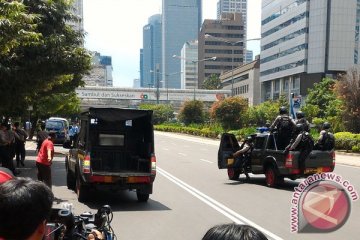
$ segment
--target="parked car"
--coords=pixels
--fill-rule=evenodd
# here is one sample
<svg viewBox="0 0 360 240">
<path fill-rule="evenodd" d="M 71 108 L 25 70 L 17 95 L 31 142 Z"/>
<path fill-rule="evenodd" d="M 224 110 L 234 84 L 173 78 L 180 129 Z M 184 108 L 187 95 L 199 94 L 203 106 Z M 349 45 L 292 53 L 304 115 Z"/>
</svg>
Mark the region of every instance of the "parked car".
<svg viewBox="0 0 360 240">
<path fill-rule="evenodd" d="M 300 152 L 296 151 L 291 151 L 286 153 L 283 149 L 277 149 L 276 136 L 270 132 L 256 133 L 253 150 L 250 155 L 251 159 L 248 168 L 248 172 L 255 174 L 265 174 L 266 186 L 273 187 L 283 182 L 284 178 L 289 178 L 293 180 L 306 177 L 315 173 L 332 172 L 335 166 L 335 154 L 334 150 L 328 151 L 312 150 L 311 152 L 305 161 L 305 168 L 302 172 L 299 167 L 298 157 Z M 231 155 L 240 148 L 235 135 L 226 133 L 222 135 L 218 153 L 218 165 L 219 169 L 227 169 L 229 179 L 234 180 L 238 179 L 240 174 L 244 171 L 243 169 L 234 167 L 234 159 Z"/>
<path fill-rule="evenodd" d="M 59 143 L 63 144 L 65 141 L 69 139 L 68 132 L 68 121 L 65 119 L 53 118 L 49 118 L 45 123 L 45 130 L 48 132 L 55 132 L 56 136 L 55 140 L 54 141 L 55 143 Z"/>
<path fill-rule="evenodd" d="M 136 190 L 138 200 L 142 202 L 146 202 L 153 190 L 153 184 L 156 174 L 156 160 L 154 148 L 153 111 L 149 110 L 142 110 L 111 108 L 91 108 L 80 115 L 80 131 L 73 147 L 68 141 L 63 147 L 71 149 L 65 160 L 67 179 L 67 188 L 76 190 L 79 202 L 87 201 L 90 196 L 89 192 L 91 189 L 95 190 L 108 190 L 112 191 L 125 190 Z"/>
</svg>

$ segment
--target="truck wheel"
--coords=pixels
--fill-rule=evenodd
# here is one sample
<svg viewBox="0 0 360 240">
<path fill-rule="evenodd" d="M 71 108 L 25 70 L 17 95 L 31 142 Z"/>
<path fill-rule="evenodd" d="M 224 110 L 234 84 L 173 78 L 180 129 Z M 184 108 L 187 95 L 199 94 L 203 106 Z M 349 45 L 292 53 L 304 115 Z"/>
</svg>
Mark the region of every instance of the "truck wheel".
<svg viewBox="0 0 360 240">
<path fill-rule="evenodd" d="M 268 166 L 270 167 L 267 167 L 265 171 L 265 175 L 266 185 L 269 187 L 275 187 L 277 183 L 277 175 L 274 167 L 272 166 Z"/>
<path fill-rule="evenodd" d="M 232 180 L 238 180 L 240 175 L 240 169 L 230 168 L 227 169 L 229 179 Z"/>
<path fill-rule="evenodd" d="M 84 202 L 88 200 L 89 196 L 89 191 L 88 187 L 84 185 L 84 184 L 80 178 L 80 176 L 78 176 L 76 180 L 76 189 L 77 197 L 79 202 Z"/>
<path fill-rule="evenodd" d="M 69 168 L 68 167 L 67 160 L 65 160 L 66 162 L 65 161 L 66 169 L 66 176 L 67 188 L 71 190 L 75 190 L 76 182 L 75 178 L 74 177 L 70 172 Z"/>
<path fill-rule="evenodd" d="M 142 193 L 138 191 L 137 192 L 137 196 L 138 202 L 147 202 L 149 198 L 149 194 L 147 193 Z"/>
</svg>

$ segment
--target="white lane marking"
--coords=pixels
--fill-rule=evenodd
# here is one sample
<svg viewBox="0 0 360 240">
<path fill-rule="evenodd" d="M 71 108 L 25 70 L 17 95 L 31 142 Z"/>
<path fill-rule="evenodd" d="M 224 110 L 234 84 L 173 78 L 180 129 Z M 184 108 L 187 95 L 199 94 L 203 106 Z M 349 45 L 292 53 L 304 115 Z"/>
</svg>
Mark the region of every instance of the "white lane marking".
<svg viewBox="0 0 360 240">
<path fill-rule="evenodd" d="M 211 163 L 212 164 L 214 162 L 204 159 L 200 159 L 200 161 L 207 162 L 207 163 Z"/>
<path fill-rule="evenodd" d="M 183 156 L 187 156 L 187 154 L 183 153 L 178 153 L 178 154 Z"/>
<path fill-rule="evenodd" d="M 244 217 L 220 203 L 208 196 L 191 186 L 182 181 L 164 170 L 158 167 L 157 168 L 158 172 L 169 180 L 177 185 L 192 195 L 208 205 L 230 219 L 231 220 L 238 224 L 248 224 L 258 229 L 268 236 L 272 238 L 270 239 L 277 240 L 283 240 L 283 239 L 269 231 L 256 224 L 248 219 Z"/>
<path fill-rule="evenodd" d="M 168 151 L 170 149 L 166 148 L 162 148 L 163 150 Z"/>
</svg>

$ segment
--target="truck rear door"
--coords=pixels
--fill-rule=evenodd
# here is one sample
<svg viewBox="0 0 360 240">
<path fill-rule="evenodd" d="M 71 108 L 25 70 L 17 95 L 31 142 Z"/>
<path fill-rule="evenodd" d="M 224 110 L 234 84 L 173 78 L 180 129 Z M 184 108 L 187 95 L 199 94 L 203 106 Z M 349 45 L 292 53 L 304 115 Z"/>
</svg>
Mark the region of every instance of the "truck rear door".
<svg viewBox="0 0 360 240">
<path fill-rule="evenodd" d="M 235 152 L 240 149 L 240 147 L 236 138 L 234 134 L 224 133 L 223 133 L 221 137 L 220 146 L 219 145 L 218 156 L 218 168 L 221 169 L 226 169 L 228 164 L 227 161 L 232 155 Z"/>
</svg>

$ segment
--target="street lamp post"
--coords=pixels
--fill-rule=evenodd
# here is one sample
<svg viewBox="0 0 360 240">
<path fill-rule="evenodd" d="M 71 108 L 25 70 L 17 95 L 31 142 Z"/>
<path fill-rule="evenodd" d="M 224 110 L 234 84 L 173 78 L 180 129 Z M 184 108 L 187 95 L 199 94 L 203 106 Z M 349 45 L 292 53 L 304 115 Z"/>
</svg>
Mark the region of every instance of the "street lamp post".
<svg viewBox="0 0 360 240">
<path fill-rule="evenodd" d="M 261 38 L 256 38 L 244 40 L 242 40 L 234 42 L 229 41 L 226 39 L 220 37 L 216 37 L 209 34 L 205 34 L 205 38 L 213 38 L 220 41 L 224 42 L 231 45 L 232 64 L 231 67 L 231 96 L 234 96 L 234 51 L 235 45 L 248 41 L 259 40 L 261 40 Z"/>
<path fill-rule="evenodd" d="M 196 64 L 200 62 L 205 61 L 211 60 L 215 61 L 217 58 L 216 56 L 208 58 L 203 59 L 191 60 L 190 59 L 181 57 L 182 56 L 173 55 L 173 59 L 174 58 L 182 59 L 186 61 L 191 62 L 194 64 L 194 100 L 196 100 L 196 86 L 198 83 L 198 73 Z M 195 78 L 195 74 L 196 72 L 196 76 Z M 197 82 L 196 80 L 197 78 Z"/>
</svg>

